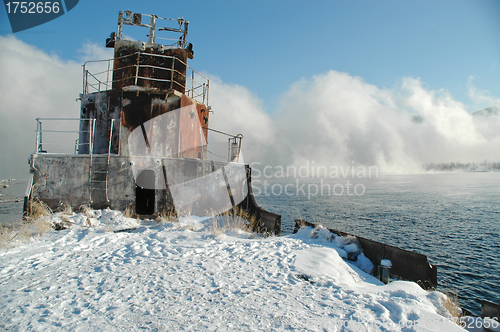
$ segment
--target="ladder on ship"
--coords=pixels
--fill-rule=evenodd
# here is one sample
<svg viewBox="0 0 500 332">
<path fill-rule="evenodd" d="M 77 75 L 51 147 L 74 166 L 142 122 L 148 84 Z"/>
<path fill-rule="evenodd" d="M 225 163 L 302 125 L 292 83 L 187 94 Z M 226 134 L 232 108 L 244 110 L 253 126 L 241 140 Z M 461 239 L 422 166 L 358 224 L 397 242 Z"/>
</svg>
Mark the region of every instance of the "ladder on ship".
<svg viewBox="0 0 500 332">
<path fill-rule="evenodd" d="M 93 154 L 93 140 L 91 140 L 89 152 L 90 156 L 89 175 L 89 199 L 91 204 L 105 204 L 109 203 L 108 191 L 109 175 L 110 155 L 112 138 L 114 123 L 115 119 L 111 119 L 110 132 L 108 143 L 108 149 L 107 154 Z M 95 120 L 94 119 L 91 129 L 91 138 L 94 134 Z"/>
</svg>

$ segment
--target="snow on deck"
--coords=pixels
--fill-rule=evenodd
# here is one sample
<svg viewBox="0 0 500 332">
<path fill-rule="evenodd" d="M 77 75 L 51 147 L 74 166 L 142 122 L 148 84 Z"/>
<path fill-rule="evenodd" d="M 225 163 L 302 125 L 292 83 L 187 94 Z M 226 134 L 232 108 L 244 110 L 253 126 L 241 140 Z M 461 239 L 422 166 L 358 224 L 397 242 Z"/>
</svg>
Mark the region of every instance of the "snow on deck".
<svg viewBox="0 0 500 332">
<path fill-rule="evenodd" d="M 441 304 L 442 293 L 425 291 L 414 283 L 398 281 L 385 285 L 341 257 L 345 251 L 339 241 L 332 241 L 311 228 L 307 228 L 292 236 L 263 238 L 231 227 L 220 227 L 227 222 L 219 220 L 217 228 L 211 218 L 188 217 L 175 222 L 141 221 L 125 217 L 117 211 L 99 210 L 86 214 L 80 213 L 62 217 L 72 222 L 73 226 L 66 230 L 52 231 L 11 248 L 0 250 L 0 328 L 7 330 L 65 330 L 88 331 L 147 329 L 152 331 L 193 330 L 260 330 L 395 331 L 461 331 Z M 127 228 L 136 229 L 120 232 L 112 231 Z"/>
</svg>

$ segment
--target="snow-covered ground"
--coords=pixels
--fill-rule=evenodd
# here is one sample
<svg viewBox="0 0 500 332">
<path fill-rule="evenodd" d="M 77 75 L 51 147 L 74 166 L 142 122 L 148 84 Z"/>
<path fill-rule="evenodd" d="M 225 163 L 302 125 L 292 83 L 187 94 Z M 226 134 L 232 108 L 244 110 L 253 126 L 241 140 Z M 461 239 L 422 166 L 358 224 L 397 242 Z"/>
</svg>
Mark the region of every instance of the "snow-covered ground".
<svg viewBox="0 0 500 332">
<path fill-rule="evenodd" d="M 371 267 L 362 253 L 354 263 L 341 258 L 358 249 L 344 239 L 335 237 L 321 229 L 306 228 L 291 236 L 266 238 L 245 232 L 231 225 L 239 220 L 188 217 L 174 222 L 143 221 L 124 217 L 120 212 L 107 210 L 98 210 L 64 216 L 60 214 L 43 218 L 71 224 L 71 228 L 60 231 L 50 231 L 29 240 L 18 236 L 0 250 L 0 329 L 45 331 L 64 330 L 90 331 L 135 330 L 169 331 L 176 330 L 253 330 L 370 331 L 462 331 L 442 304 L 443 293 L 423 290 L 413 282 L 394 281 L 386 286 L 359 268 L 367 269 Z"/>
</svg>

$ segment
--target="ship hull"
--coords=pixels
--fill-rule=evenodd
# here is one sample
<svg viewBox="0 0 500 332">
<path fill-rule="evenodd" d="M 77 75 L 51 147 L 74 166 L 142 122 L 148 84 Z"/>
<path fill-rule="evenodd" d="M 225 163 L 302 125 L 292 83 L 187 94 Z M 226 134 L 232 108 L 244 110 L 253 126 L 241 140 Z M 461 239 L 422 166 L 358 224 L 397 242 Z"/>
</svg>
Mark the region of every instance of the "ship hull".
<svg viewBox="0 0 500 332">
<path fill-rule="evenodd" d="M 251 169 L 249 165 L 215 161 L 183 158 L 135 158 L 133 162 L 129 157 L 114 155 L 64 155 L 45 153 L 32 154 L 30 162 L 32 176 L 27 193 L 25 208 L 29 214 L 29 202 L 35 200 L 44 201 L 53 211 L 68 205 L 77 211 L 82 205 L 97 209 L 108 208 L 123 211 L 129 210 L 133 215 L 145 217 L 154 217 L 162 215 L 218 215 L 239 210 L 256 220 L 255 229 L 263 233 L 279 235 L 281 231 L 281 216 L 265 210 L 258 206 L 252 193 L 251 180 Z M 137 174 L 137 167 L 140 163 L 141 174 Z"/>
</svg>

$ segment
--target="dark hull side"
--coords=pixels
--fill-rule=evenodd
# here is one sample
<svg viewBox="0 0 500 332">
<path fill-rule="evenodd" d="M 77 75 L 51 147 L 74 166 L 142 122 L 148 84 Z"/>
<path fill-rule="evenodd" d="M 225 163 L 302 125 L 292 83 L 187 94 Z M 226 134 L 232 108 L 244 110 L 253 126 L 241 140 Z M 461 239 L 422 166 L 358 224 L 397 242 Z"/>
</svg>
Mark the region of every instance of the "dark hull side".
<svg viewBox="0 0 500 332">
<path fill-rule="evenodd" d="M 437 286 L 437 267 L 429 263 L 428 259 L 425 255 L 402 249 L 362 237 L 339 231 L 332 229 L 327 229 L 331 232 L 337 235 L 353 239 L 361 246 L 366 257 L 371 260 L 375 266 L 380 266 L 382 260 L 387 259 L 392 262 L 392 266 L 390 272 L 393 278 L 413 281 L 420 285 L 423 289 L 435 289 Z M 304 220 L 296 219 L 293 233 L 297 233 L 301 227 L 317 227 L 317 225 Z"/>
</svg>

